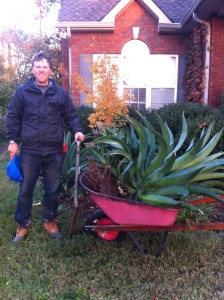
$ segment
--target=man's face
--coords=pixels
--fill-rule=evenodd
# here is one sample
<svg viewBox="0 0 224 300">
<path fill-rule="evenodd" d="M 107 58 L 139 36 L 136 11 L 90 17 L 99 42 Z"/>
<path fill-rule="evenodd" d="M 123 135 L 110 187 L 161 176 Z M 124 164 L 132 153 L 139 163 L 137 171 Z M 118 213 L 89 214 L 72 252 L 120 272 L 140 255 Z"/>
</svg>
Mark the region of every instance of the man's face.
<svg viewBox="0 0 224 300">
<path fill-rule="evenodd" d="M 34 64 L 32 70 L 33 75 L 34 73 L 35 80 L 37 85 L 43 86 L 47 86 L 49 83 L 49 78 L 52 72 L 52 71 L 49 64 L 46 59 L 44 59 L 40 61 L 34 61 Z"/>
</svg>

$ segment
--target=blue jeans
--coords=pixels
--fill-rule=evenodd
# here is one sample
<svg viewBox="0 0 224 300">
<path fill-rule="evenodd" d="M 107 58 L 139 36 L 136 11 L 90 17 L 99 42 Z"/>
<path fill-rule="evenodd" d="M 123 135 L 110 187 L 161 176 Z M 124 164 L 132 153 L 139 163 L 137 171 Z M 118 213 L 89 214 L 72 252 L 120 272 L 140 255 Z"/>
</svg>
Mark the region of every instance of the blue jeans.
<svg viewBox="0 0 224 300">
<path fill-rule="evenodd" d="M 43 178 L 44 193 L 43 200 L 43 222 L 45 223 L 52 222 L 57 217 L 58 195 L 57 191 L 59 186 L 61 173 L 63 164 L 63 154 L 59 153 L 51 154 L 44 156 L 37 154 L 24 153 L 23 151 L 20 152 L 21 168 L 24 179 L 20 184 L 20 188 L 18 196 L 15 214 L 15 220 L 19 226 L 24 227 L 30 225 L 32 221 L 32 212 L 33 192 L 41 171 Z"/>
</svg>

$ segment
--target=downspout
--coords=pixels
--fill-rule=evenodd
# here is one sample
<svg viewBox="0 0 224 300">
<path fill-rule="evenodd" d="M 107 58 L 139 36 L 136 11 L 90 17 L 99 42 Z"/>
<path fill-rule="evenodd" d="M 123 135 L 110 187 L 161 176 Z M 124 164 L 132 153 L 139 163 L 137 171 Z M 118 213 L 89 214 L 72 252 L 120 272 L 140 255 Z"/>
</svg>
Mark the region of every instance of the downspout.
<svg viewBox="0 0 224 300">
<path fill-rule="evenodd" d="M 210 58 L 211 40 L 211 28 L 210 23 L 204 20 L 202 20 L 198 18 L 196 13 L 193 13 L 193 20 L 198 23 L 205 25 L 207 28 L 207 35 L 205 49 L 205 78 L 204 97 L 204 104 L 208 105 L 208 99 L 209 85 L 210 67 Z"/>
<path fill-rule="evenodd" d="M 67 27 L 67 31 L 68 45 L 69 49 L 68 47 L 68 51 L 69 67 L 69 94 L 72 99 L 72 62 L 71 47 L 71 31 L 70 27 Z"/>
</svg>

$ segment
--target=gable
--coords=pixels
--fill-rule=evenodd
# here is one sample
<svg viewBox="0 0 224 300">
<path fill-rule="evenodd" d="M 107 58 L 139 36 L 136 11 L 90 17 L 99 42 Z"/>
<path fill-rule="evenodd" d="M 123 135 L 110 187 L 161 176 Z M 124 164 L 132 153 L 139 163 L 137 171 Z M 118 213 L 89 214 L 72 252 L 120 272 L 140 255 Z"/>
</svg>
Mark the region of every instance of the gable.
<svg viewBox="0 0 224 300">
<path fill-rule="evenodd" d="M 141 3 L 146 9 L 154 14 L 160 22 L 165 23 L 171 23 L 170 19 L 169 19 L 163 11 L 151 0 L 139 0 L 135 2 L 137 2 Z M 126 0 L 122 0 L 106 15 L 102 21 L 104 21 L 113 22 L 117 14 L 127 7 L 127 5 L 131 4 L 134 1 Z"/>
<path fill-rule="evenodd" d="M 157 19 L 159 23 L 166 24 L 172 24 L 172 20 L 168 17 L 166 11 L 161 9 L 159 5 L 161 0 L 157 0 L 158 4 L 153 0 L 109 0 L 97 0 L 93 1 L 89 0 L 64 0 L 62 4 L 58 19 L 57 28 L 61 29 L 65 29 L 69 27 L 73 31 L 94 31 L 98 30 L 105 31 L 113 31 L 114 29 L 115 17 L 127 8 L 131 3 L 136 2 L 144 6 L 149 14 L 153 15 Z M 176 6 L 175 10 L 178 15 L 178 9 Z M 195 1 L 193 0 L 186 0 L 189 1 Z"/>
</svg>

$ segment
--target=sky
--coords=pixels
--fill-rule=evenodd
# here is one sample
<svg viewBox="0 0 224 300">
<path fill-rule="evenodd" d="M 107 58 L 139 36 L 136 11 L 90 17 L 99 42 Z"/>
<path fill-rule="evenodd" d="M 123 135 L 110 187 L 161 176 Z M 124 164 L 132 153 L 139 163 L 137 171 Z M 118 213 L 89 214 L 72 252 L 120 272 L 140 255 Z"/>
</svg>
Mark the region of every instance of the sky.
<svg viewBox="0 0 224 300">
<path fill-rule="evenodd" d="M 0 0 L 1 4 L 0 13 L 0 31 L 3 31 L 4 29 L 11 28 L 21 29 L 28 33 L 40 33 L 40 24 L 38 20 L 35 20 L 35 15 L 37 15 L 38 11 L 35 5 L 35 0 Z M 53 32 L 55 28 L 55 23 L 57 22 L 58 8 L 53 11 L 46 22 L 43 22 L 41 27 L 43 32 L 49 34 Z"/>
</svg>

